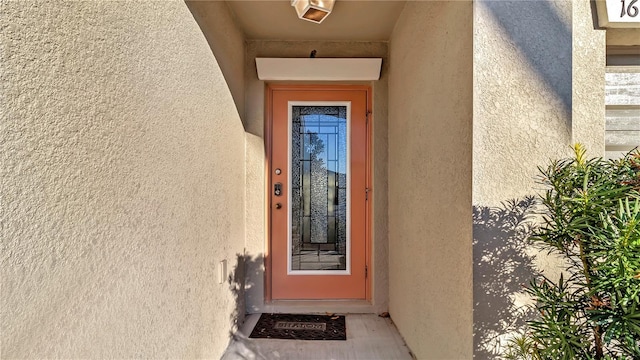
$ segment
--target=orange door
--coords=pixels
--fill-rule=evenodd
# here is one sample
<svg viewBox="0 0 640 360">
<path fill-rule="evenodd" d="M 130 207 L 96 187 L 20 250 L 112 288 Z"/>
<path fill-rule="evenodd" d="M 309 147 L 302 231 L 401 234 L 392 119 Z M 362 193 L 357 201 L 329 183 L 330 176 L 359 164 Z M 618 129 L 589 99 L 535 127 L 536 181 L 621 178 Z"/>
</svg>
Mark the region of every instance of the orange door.
<svg viewBox="0 0 640 360">
<path fill-rule="evenodd" d="M 359 86 L 329 87 L 297 87 L 275 86 L 270 88 L 270 112 L 271 154 L 269 171 L 271 282 L 271 299 L 367 299 L 367 263 L 368 142 L 367 120 L 369 97 L 368 88 Z"/>
</svg>

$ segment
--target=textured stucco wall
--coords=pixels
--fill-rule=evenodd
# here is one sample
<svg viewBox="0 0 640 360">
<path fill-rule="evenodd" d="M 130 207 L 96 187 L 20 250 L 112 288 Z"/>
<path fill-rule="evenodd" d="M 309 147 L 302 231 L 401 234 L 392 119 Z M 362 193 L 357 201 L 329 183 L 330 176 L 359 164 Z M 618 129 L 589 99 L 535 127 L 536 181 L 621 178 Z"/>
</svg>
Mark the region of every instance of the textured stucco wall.
<svg viewBox="0 0 640 360">
<path fill-rule="evenodd" d="M 473 139 L 474 273 L 474 346 L 476 359 L 494 359 L 510 334 L 520 329 L 529 314 L 521 306 L 529 301 L 523 293 L 521 284 L 525 284 L 542 271 L 548 276 L 557 276 L 558 260 L 535 251 L 525 241 L 531 230 L 525 224 L 524 215 L 534 210 L 533 197 L 545 189 L 538 182 L 538 166 L 546 166 L 552 160 L 571 156 L 570 146 L 575 142 L 583 142 L 588 148 L 591 156 L 602 156 L 604 152 L 604 85 L 605 31 L 594 29 L 589 1 L 502 1 L 482 0 L 474 3 L 474 116 Z"/>
<path fill-rule="evenodd" d="M 474 148 L 474 205 L 498 205 L 503 201 L 531 195 L 538 166 L 553 158 L 567 154 L 572 141 L 571 123 L 572 71 L 571 2 L 524 1 L 480 1 L 475 3 L 474 34 Z"/>
<path fill-rule="evenodd" d="M 604 85 L 606 61 L 606 30 L 594 28 L 591 3 L 587 1 L 572 1 L 572 112 L 571 116 L 572 128 L 572 143 L 581 143 L 587 147 L 589 157 L 603 157 L 605 153 L 605 89 Z"/>
<path fill-rule="evenodd" d="M 245 52 L 244 39 L 244 35 L 242 31 L 236 23 L 232 14 L 225 1 L 185 1 L 201 29 L 218 61 L 218 64 L 224 76 L 237 108 L 239 114 L 244 120 L 244 103 L 245 99 L 244 88 L 244 58 Z"/>
<path fill-rule="evenodd" d="M 242 253 L 244 240 L 244 185 L 236 180 L 244 178 L 244 131 L 233 100 L 209 46 L 184 2 L 20 2 L 2 2 L 0 36 L 2 55 L 0 81 L 3 85 L 3 104 L 0 110 L 0 166 L 1 176 L 0 225 L 2 291 L 0 295 L 1 358 L 219 358 L 227 344 L 236 302 L 228 283 L 218 284 L 216 264 L 226 258 L 232 271 L 237 253 Z"/>
<path fill-rule="evenodd" d="M 430 2 L 408 2 L 396 25 L 390 41 L 389 108 L 389 289 L 391 317 L 410 348 L 419 359 L 470 359 L 472 355 L 472 245 L 471 206 L 472 68 L 472 9 L 472 3 L 468 1 Z"/>
<path fill-rule="evenodd" d="M 382 312 L 387 310 L 388 286 L 387 241 L 387 93 L 388 76 L 387 65 L 388 44 L 384 42 L 358 42 L 274 41 L 248 40 L 245 68 L 246 110 L 246 131 L 252 134 L 247 136 L 247 195 L 246 220 L 247 252 L 254 261 L 248 262 L 247 297 L 247 312 L 271 311 L 264 304 L 264 272 L 261 261 L 265 251 L 267 235 L 265 228 L 265 176 L 264 124 L 265 116 L 265 82 L 257 79 L 255 57 L 308 57 L 311 51 L 315 49 L 318 57 L 383 57 L 383 67 L 380 80 L 369 83 L 373 90 L 373 193 L 372 255 L 373 275 L 372 300 L 373 306 L 356 311 Z"/>
</svg>

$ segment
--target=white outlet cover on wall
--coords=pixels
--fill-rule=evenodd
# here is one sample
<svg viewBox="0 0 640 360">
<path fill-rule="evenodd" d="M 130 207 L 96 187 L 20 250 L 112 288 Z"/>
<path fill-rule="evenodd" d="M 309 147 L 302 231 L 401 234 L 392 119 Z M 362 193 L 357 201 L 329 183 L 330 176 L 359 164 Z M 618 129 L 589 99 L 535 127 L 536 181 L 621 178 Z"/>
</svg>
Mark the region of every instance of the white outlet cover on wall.
<svg viewBox="0 0 640 360">
<path fill-rule="evenodd" d="M 227 273 L 227 260 L 221 260 L 218 267 L 218 280 L 219 284 L 223 284 L 225 282 Z"/>
</svg>

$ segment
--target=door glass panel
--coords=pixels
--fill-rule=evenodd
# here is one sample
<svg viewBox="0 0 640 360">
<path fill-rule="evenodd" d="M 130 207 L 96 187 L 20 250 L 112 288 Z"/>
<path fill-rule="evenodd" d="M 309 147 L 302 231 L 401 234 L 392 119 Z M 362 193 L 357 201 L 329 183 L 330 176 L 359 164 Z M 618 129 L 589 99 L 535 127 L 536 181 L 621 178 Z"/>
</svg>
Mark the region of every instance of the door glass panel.
<svg viewBox="0 0 640 360">
<path fill-rule="evenodd" d="M 348 241 L 347 237 L 348 185 L 348 161 L 347 106 L 294 106 L 292 107 L 291 148 L 291 257 L 290 262 L 291 270 L 346 270 Z"/>
</svg>

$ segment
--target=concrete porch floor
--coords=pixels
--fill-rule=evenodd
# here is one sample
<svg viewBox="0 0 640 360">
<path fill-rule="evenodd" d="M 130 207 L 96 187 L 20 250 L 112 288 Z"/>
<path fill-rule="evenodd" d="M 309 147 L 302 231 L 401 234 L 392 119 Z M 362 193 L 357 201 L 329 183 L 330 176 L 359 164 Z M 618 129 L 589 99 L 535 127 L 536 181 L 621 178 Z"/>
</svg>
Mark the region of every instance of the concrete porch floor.
<svg viewBox="0 0 640 360">
<path fill-rule="evenodd" d="M 374 314 L 346 314 L 347 341 L 326 341 L 318 340 L 312 341 L 269 339 L 252 339 L 248 337 L 258 320 L 261 314 L 251 314 L 246 317 L 245 322 L 223 356 L 223 360 L 252 359 L 295 359 L 340 360 L 344 359 L 381 360 L 412 360 L 412 355 L 395 327 L 389 318 L 382 318 Z"/>
</svg>

